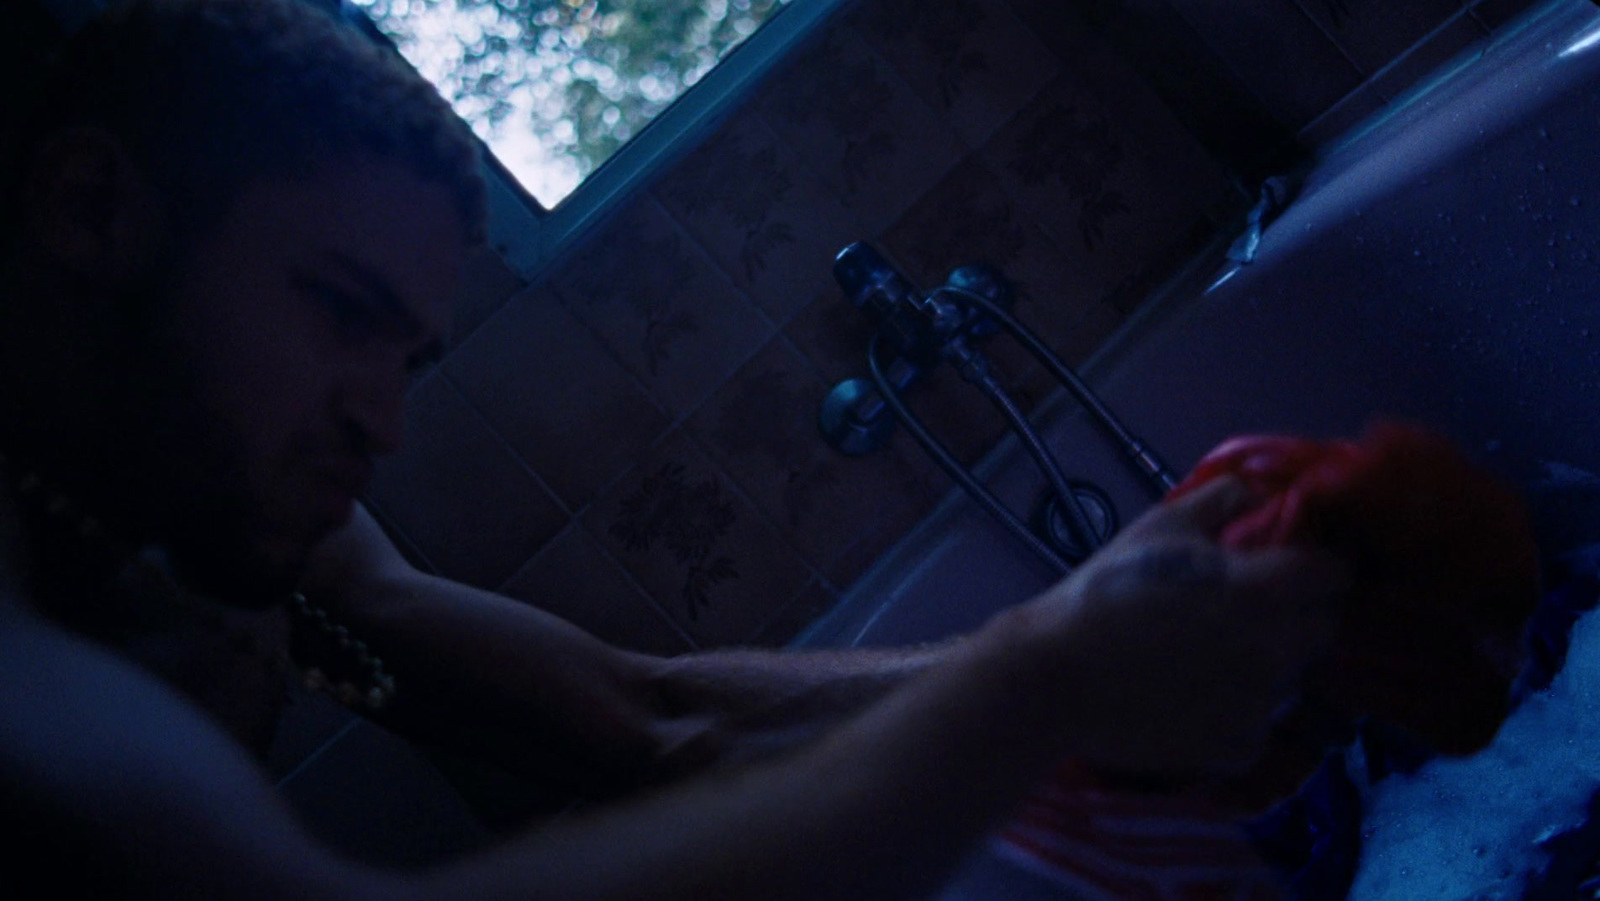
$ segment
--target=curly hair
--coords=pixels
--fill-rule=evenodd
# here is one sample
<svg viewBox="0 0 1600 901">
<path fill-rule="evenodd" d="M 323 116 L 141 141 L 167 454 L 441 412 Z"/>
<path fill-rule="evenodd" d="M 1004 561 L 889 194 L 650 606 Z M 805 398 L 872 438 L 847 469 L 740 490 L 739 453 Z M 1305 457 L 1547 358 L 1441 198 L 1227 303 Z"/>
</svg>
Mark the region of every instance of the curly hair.
<svg viewBox="0 0 1600 901">
<path fill-rule="evenodd" d="M 441 184 L 453 193 L 468 243 L 483 241 L 486 200 L 476 140 L 435 89 L 395 53 L 330 15 L 299 0 L 132 0 L 91 22 L 64 46 L 32 120 L 19 136 L 22 151 L 52 132 L 77 126 L 99 126 L 115 134 L 138 163 L 174 201 L 173 214 L 179 227 L 203 228 L 226 209 L 246 183 L 264 176 L 309 174 L 333 161 L 362 157 L 399 162 L 424 181 Z"/>
</svg>

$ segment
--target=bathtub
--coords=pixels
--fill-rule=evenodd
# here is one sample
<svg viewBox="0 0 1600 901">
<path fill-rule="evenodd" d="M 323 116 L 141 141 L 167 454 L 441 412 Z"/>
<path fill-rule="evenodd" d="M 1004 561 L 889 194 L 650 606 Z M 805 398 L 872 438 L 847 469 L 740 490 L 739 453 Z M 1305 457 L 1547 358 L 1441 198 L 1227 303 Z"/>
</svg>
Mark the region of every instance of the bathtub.
<svg viewBox="0 0 1600 901">
<path fill-rule="evenodd" d="M 1253 263 L 1229 263 L 1218 248 L 1176 279 L 1083 368 L 1086 379 L 1125 423 L 1180 473 L 1226 436 L 1259 431 L 1326 437 L 1355 435 L 1377 415 L 1419 421 L 1455 439 L 1470 455 L 1527 490 L 1544 554 L 1551 561 L 1592 552 L 1600 539 L 1600 310 L 1600 10 L 1584 0 L 1552 0 L 1458 59 L 1382 114 L 1348 134 L 1304 173 L 1296 199 L 1266 230 Z M 970 629 L 1050 584 L 1052 574 L 964 497 L 954 494 L 854 586 L 835 609 L 796 640 L 800 647 L 898 645 L 933 640 Z M 1046 405 L 1044 431 L 1067 471 L 1104 489 L 1126 523 L 1154 502 L 1145 485 L 1069 399 Z M 981 465 L 981 474 L 1014 509 L 1026 510 L 1044 484 L 1020 448 L 1003 442 Z M 1062 898 L 981 854 L 949 894 L 949 898 Z"/>
</svg>

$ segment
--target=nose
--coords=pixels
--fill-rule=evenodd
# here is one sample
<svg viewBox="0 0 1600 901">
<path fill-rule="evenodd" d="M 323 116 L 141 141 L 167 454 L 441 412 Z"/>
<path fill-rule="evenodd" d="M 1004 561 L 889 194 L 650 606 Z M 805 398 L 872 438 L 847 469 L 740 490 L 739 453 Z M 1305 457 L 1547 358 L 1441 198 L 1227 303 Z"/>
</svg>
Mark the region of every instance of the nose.
<svg viewBox="0 0 1600 901">
<path fill-rule="evenodd" d="M 340 400 L 342 418 L 359 439 L 361 450 L 368 455 L 379 456 L 391 453 L 400 448 L 404 435 L 405 394 L 409 382 L 403 359 L 388 359 L 391 355 L 383 354 L 384 359 L 369 359 L 351 371 L 345 380 Z"/>
</svg>

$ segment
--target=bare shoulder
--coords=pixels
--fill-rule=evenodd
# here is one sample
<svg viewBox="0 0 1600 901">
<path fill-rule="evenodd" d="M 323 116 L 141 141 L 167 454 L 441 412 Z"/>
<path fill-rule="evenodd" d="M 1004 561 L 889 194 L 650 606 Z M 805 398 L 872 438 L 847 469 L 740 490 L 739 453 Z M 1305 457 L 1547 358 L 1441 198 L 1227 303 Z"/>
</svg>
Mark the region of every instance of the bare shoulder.
<svg viewBox="0 0 1600 901">
<path fill-rule="evenodd" d="M 364 506 L 357 504 L 349 522 L 323 540 L 312 552 L 303 581 L 306 592 L 335 602 L 353 602 L 388 585 L 413 579 L 421 575 L 403 556 Z"/>
<path fill-rule="evenodd" d="M 22 847 L 36 851 L 9 862 L 5 879 L 27 884 L 19 867 L 59 885 L 65 880 L 105 890 L 118 897 L 249 899 L 282 897 L 367 899 L 392 896 L 383 880 L 339 861 L 306 837 L 244 752 L 191 706 L 141 670 L 12 606 L 0 615 L 0 781 L 0 821 L 9 820 L 29 837 Z"/>
</svg>

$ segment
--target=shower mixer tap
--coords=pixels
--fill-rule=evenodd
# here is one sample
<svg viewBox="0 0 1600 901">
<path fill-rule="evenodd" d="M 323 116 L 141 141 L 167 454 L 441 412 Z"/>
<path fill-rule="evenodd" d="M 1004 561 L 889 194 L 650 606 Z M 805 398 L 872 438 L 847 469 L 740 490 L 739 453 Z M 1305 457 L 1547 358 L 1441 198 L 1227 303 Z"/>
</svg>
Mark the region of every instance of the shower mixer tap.
<svg viewBox="0 0 1600 901">
<path fill-rule="evenodd" d="M 854 305 L 875 320 L 895 351 L 913 365 L 926 368 L 936 365 L 945 354 L 946 345 L 970 333 L 980 337 L 994 334 L 998 328 L 976 307 L 954 301 L 938 290 L 925 294 L 918 292 L 879 252 L 862 242 L 848 246 L 838 255 L 834 267 L 835 278 Z M 951 277 L 951 285 L 982 292 L 1009 308 L 1010 292 L 999 273 L 984 265 L 959 268 Z"/>
<path fill-rule="evenodd" d="M 1064 572 L 1104 542 L 1116 525 L 1115 509 L 1103 492 L 1085 483 L 1068 480 L 1030 422 L 999 381 L 977 342 L 1004 329 L 1031 352 L 1084 406 L 1125 453 L 1159 497 L 1177 482 L 1149 447 L 1132 435 L 1076 374 L 1035 335 L 1010 314 L 1011 290 L 1001 272 L 980 263 L 956 269 L 944 285 L 923 295 L 879 253 L 864 242 L 847 246 L 836 258 L 833 274 L 848 298 L 880 326 L 866 354 L 871 379 L 853 378 L 837 384 L 823 401 L 818 426 L 831 445 L 845 454 L 862 455 L 887 443 L 897 420 L 959 485 L 1050 565 Z M 966 381 L 978 387 L 998 409 L 1051 484 L 1036 512 L 1033 530 L 1001 503 L 913 415 L 900 396 L 940 361 L 949 361 Z"/>
</svg>

